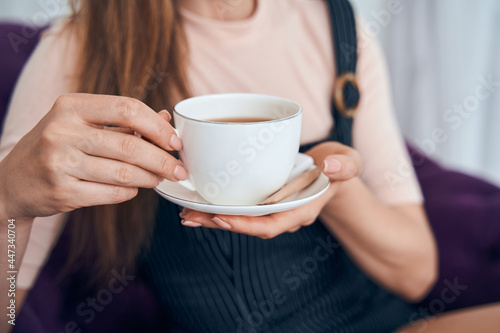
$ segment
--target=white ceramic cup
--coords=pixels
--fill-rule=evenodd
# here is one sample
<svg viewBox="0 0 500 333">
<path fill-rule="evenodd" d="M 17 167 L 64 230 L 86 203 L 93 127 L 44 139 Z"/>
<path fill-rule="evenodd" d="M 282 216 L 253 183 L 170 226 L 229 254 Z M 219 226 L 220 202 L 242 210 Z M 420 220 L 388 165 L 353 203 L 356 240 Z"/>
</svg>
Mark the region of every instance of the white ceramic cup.
<svg viewBox="0 0 500 333">
<path fill-rule="evenodd" d="M 226 205 L 254 205 L 261 202 L 284 185 L 293 167 L 295 158 L 298 152 L 300 141 L 302 114 L 301 105 L 287 99 L 265 95 L 241 93 L 230 93 L 198 96 L 181 101 L 174 108 L 173 114 L 176 130 L 184 144 L 180 154 L 181 160 L 189 172 L 189 181 L 179 182 L 184 186 L 198 192 L 204 199 L 213 204 Z M 213 121 L 226 118 L 263 118 L 271 120 L 259 122 L 221 122 Z"/>
</svg>

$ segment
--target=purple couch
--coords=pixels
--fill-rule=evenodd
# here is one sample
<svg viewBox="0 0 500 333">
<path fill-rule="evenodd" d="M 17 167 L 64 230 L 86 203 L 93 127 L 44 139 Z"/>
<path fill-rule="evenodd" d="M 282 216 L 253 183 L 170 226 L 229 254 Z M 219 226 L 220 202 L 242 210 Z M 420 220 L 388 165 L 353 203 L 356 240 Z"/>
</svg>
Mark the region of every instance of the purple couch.
<svg viewBox="0 0 500 333">
<path fill-rule="evenodd" d="M 14 87 L 16 81 L 20 71 L 38 41 L 40 33 L 43 29 L 33 30 L 27 30 L 22 26 L 14 24 L 1 24 L 0 27 L 0 111 L 0 130 L 3 122 L 4 114 Z"/>
<path fill-rule="evenodd" d="M 500 301 L 500 189 L 480 179 L 468 175 L 443 168 L 423 155 L 416 149 L 409 147 L 413 162 L 425 199 L 425 208 L 438 245 L 439 255 L 439 280 L 428 296 L 420 305 L 428 310 L 430 314 L 476 305 Z"/>
<path fill-rule="evenodd" d="M 440 276 L 438 282 L 425 300 L 417 305 L 430 314 L 475 305 L 500 301 L 500 189 L 479 179 L 445 169 L 420 154 L 417 150 L 409 148 L 426 201 L 425 207 L 438 243 L 440 262 L 439 268 Z M 67 299 L 71 294 L 71 286 L 64 282 L 56 283 L 56 276 L 68 247 L 63 234 L 28 298 L 19 316 L 14 332 L 149 332 L 160 331 L 161 323 L 162 313 L 152 293 L 138 276 L 121 293 L 113 294 L 112 301 L 101 311 L 94 311 L 95 316 L 77 314 L 77 309 L 85 298 L 68 303 Z M 2 119 L 18 74 L 37 41 L 37 36 L 25 37 L 21 27 L 16 25 L 0 25 L 0 120 Z M 17 52 L 10 40 L 18 38 Z M 90 310 L 86 306 L 81 310 Z"/>
</svg>

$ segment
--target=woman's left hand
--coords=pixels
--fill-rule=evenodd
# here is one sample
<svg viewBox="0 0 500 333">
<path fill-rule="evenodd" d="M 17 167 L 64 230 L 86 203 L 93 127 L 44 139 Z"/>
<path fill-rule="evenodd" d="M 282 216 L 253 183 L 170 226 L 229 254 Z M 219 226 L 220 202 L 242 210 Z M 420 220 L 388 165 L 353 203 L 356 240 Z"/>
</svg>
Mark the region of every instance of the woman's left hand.
<svg viewBox="0 0 500 333">
<path fill-rule="evenodd" d="M 316 165 L 322 168 L 323 172 L 330 178 L 331 184 L 328 190 L 318 198 L 309 203 L 297 208 L 264 216 L 215 215 L 185 208 L 181 214 L 183 225 L 190 227 L 199 227 L 216 228 L 259 237 L 265 239 L 273 238 L 285 232 L 295 232 L 303 226 L 308 226 L 316 220 L 325 205 L 333 198 L 339 187 L 339 183 L 357 177 L 362 171 L 362 159 L 359 153 L 353 149 L 337 142 L 325 142 L 315 146 L 306 153 L 314 159 Z"/>
</svg>

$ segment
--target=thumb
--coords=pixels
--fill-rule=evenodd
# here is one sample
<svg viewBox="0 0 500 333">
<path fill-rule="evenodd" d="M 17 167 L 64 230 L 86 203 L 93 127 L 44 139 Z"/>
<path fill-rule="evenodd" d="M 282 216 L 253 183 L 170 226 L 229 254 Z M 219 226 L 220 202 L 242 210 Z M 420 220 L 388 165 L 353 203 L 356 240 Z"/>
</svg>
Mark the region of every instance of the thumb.
<svg viewBox="0 0 500 333">
<path fill-rule="evenodd" d="M 351 157 L 347 155 L 337 154 L 333 155 L 326 156 L 323 162 L 323 171 L 325 175 L 329 177 L 331 181 L 343 181 L 348 180 L 357 176 L 361 173 L 362 169 L 360 164 Z"/>
</svg>

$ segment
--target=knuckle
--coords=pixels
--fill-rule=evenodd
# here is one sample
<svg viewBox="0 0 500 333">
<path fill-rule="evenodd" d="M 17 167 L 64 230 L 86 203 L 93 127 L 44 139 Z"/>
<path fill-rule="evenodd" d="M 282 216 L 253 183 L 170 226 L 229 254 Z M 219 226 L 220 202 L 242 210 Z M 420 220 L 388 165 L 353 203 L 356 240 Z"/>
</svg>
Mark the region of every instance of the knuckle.
<svg viewBox="0 0 500 333">
<path fill-rule="evenodd" d="M 158 181 L 156 180 L 152 180 L 150 181 L 149 181 L 145 183 L 141 187 L 145 188 L 149 188 L 152 189 L 154 188 L 158 185 Z"/>
<path fill-rule="evenodd" d="M 87 140 L 88 144 L 92 143 L 93 145 L 98 146 L 105 146 L 107 139 L 106 141 L 105 131 L 95 131 L 92 133 L 93 134 L 88 136 L 89 139 Z"/>
<path fill-rule="evenodd" d="M 52 153 L 48 153 L 43 160 L 43 166 L 45 170 L 46 176 L 46 180 L 49 184 L 54 185 L 58 175 L 61 165 L 59 158 L 57 158 L 56 154 Z"/>
<path fill-rule="evenodd" d="M 136 99 L 128 97 L 120 97 L 118 102 L 117 105 L 117 111 L 122 118 L 128 121 L 135 119 L 138 114 L 138 111 L 141 106 L 139 101 Z"/>
<path fill-rule="evenodd" d="M 42 143 L 50 145 L 52 145 L 63 142 L 64 134 L 63 135 L 61 128 L 63 127 L 59 126 L 56 122 L 50 122 L 43 130 L 40 138 Z"/>
<path fill-rule="evenodd" d="M 357 173 L 357 167 L 355 163 L 350 159 L 346 161 L 343 167 L 344 167 L 344 171 L 346 175 L 347 176 L 352 177 L 356 175 Z"/>
<path fill-rule="evenodd" d="M 83 159 L 81 155 L 78 151 L 72 151 L 68 153 L 65 158 L 65 165 L 70 168 L 78 168 L 82 165 Z"/>
<path fill-rule="evenodd" d="M 266 240 L 271 238 L 273 238 L 269 236 L 268 233 L 263 233 L 257 236 L 260 238 Z"/>
<path fill-rule="evenodd" d="M 161 180 L 160 179 L 160 178 L 155 175 L 152 174 L 149 178 L 149 180 L 147 184 L 146 185 L 147 188 L 155 188 Z"/>
<path fill-rule="evenodd" d="M 279 235 L 279 232 L 277 230 L 273 229 L 269 229 L 261 233 L 261 235 L 259 237 L 263 239 L 271 239 Z"/>
<path fill-rule="evenodd" d="M 113 203 L 116 203 L 121 202 L 123 195 L 122 196 L 123 191 L 122 187 L 118 186 L 113 186 L 111 190 L 110 199 Z"/>
<path fill-rule="evenodd" d="M 71 105 L 73 96 L 69 95 L 61 95 L 55 100 L 54 105 L 54 109 L 59 109 L 57 110 L 64 109 L 66 106 Z"/>
<path fill-rule="evenodd" d="M 57 205 L 61 207 L 66 205 L 66 203 L 71 196 L 71 195 L 66 187 L 62 184 L 58 182 L 54 182 L 51 186 L 52 199 L 53 199 L 55 205 Z"/>
<path fill-rule="evenodd" d="M 133 156 L 136 150 L 136 145 L 135 136 L 131 136 L 129 135 L 121 141 L 121 152 L 126 156 Z"/>
<path fill-rule="evenodd" d="M 139 192 L 139 189 L 137 188 L 129 188 L 128 191 L 126 198 L 126 200 L 129 200 L 137 196 Z"/>
<path fill-rule="evenodd" d="M 304 223 L 301 225 L 305 226 L 308 226 L 313 224 L 316 220 L 315 218 L 308 218 L 310 219 L 306 219 Z M 300 227 L 297 228 L 297 229 L 298 230 Z"/>
<path fill-rule="evenodd" d="M 132 173 L 129 167 L 125 166 L 119 166 L 115 171 L 114 173 L 115 181 L 121 185 L 125 185 L 129 184 L 132 180 Z"/>
<path fill-rule="evenodd" d="M 92 135 L 85 135 L 81 138 L 78 139 L 75 145 L 77 149 L 83 152 L 91 155 L 94 154 L 96 147 L 106 147 L 106 140 L 104 131 L 98 131 L 90 133 Z"/>
<path fill-rule="evenodd" d="M 362 173 L 363 169 L 363 160 L 362 156 L 357 150 L 353 150 L 353 159 L 356 169 L 356 175 L 360 175 Z"/>
<path fill-rule="evenodd" d="M 54 200 L 57 204 L 62 205 L 66 198 L 66 194 L 65 191 L 62 190 L 62 188 L 56 185 L 57 186 L 53 186 L 53 196 Z"/>
<path fill-rule="evenodd" d="M 138 188 L 126 188 L 119 186 L 113 186 L 111 190 L 110 199 L 113 203 L 118 203 L 129 200 L 136 196 L 138 192 Z"/>
<path fill-rule="evenodd" d="M 164 122 L 158 122 L 158 134 L 160 138 L 170 138 L 171 133 L 170 126 Z"/>
<path fill-rule="evenodd" d="M 72 94 L 65 94 L 59 96 L 54 103 L 52 110 L 57 113 L 61 114 L 65 112 L 71 111 L 75 111 L 74 108 L 75 96 Z"/>
<path fill-rule="evenodd" d="M 360 152 L 352 148 L 351 147 L 351 152 L 354 159 L 355 160 L 361 161 L 362 160 L 362 156 Z"/>
<path fill-rule="evenodd" d="M 172 167 L 171 163 L 172 165 L 171 159 L 173 158 L 168 154 L 166 153 L 161 155 L 163 156 L 161 157 L 159 162 L 160 168 L 160 170 L 168 170 L 169 174 L 173 173 Z"/>
</svg>

